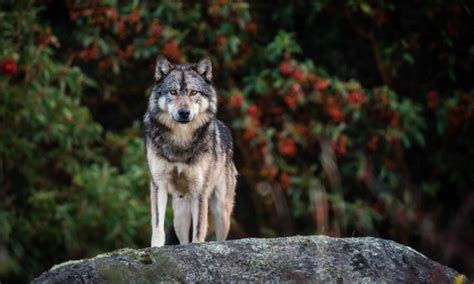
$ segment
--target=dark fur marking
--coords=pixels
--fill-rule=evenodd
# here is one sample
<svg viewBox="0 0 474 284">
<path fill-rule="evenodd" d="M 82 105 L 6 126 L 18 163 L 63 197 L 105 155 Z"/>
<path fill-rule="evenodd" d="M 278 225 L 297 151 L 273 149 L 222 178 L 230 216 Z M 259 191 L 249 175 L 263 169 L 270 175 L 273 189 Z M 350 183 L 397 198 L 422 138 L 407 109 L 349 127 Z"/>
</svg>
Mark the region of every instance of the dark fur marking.
<svg viewBox="0 0 474 284">
<path fill-rule="evenodd" d="M 181 71 L 181 76 L 180 87 L 180 91 L 183 95 L 187 95 L 188 90 L 187 89 L 187 83 L 186 85 L 185 75 L 184 71 Z"/>
<path fill-rule="evenodd" d="M 226 163 L 226 167 L 230 166 L 233 162 L 233 142 L 230 130 L 225 124 L 218 120 L 216 120 L 216 123 L 219 129 L 219 133 L 221 142 L 221 150 L 226 153 L 226 158 L 225 156 Z"/>
<path fill-rule="evenodd" d="M 229 129 L 225 124 L 218 120 L 216 120 L 216 125 L 219 130 L 218 132 L 220 137 L 221 143 L 221 148 L 224 152 L 229 153 L 233 152 L 232 151 L 233 145 L 232 137 Z"/>
<path fill-rule="evenodd" d="M 155 192 L 156 199 L 156 203 L 153 202 L 153 200 L 150 200 L 152 204 L 152 205 L 155 209 L 155 215 L 156 219 L 155 221 L 155 225 L 158 226 L 159 221 L 158 202 L 158 188 L 153 178 L 153 176 L 149 167 L 149 171 L 151 182 L 152 190 L 156 191 Z M 146 134 L 144 140 L 145 152 L 147 152 L 148 138 L 147 140 Z M 150 197 L 151 199 L 151 196 Z"/>
<path fill-rule="evenodd" d="M 196 236 L 198 239 L 202 231 L 202 223 L 200 222 L 203 209 L 203 198 L 206 196 L 203 194 L 199 196 L 198 203 L 198 215 L 196 229 L 197 231 Z"/>
<path fill-rule="evenodd" d="M 214 159 L 217 160 L 217 157 L 218 153 L 217 154 L 218 147 L 221 145 L 217 145 L 217 136 L 219 135 L 217 126 L 218 125 L 214 124 L 213 131 L 211 135 L 212 138 L 212 142 L 214 146 L 212 149 Z"/>
<path fill-rule="evenodd" d="M 155 213 L 155 224 L 158 228 L 159 224 L 159 219 L 158 202 L 159 202 L 158 195 L 158 188 L 153 179 L 152 177 L 152 185 L 153 189 L 155 192 L 155 196 L 156 202 L 154 203 Z"/>
<path fill-rule="evenodd" d="M 183 174 L 179 174 L 178 171 L 177 167 L 175 167 L 171 173 L 171 180 L 174 185 L 176 190 L 182 193 L 186 193 L 188 191 L 190 186 L 190 182 L 187 178 L 187 176 Z"/>
</svg>

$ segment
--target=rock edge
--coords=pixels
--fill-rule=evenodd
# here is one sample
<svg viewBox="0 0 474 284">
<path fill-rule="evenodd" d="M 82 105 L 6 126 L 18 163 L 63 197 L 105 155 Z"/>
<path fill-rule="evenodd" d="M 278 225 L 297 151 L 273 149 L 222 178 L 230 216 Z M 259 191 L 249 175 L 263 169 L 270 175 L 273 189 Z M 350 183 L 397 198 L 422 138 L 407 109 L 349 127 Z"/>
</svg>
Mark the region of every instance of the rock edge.
<svg viewBox="0 0 474 284">
<path fill-rule="evenodd" d="M 258 281 L 331 283 L 467 283 L 465 276 L 450 268 L 429 259 L 411 248 L 392 241 L 368 237 L 360 238 L 332 238 L 324 236 L 296 236 L 294 237 L 267 239 L 245 239 L 222 242 L 210 242 L 180 246 L 167 246 L 159 248 L 131 249 L 127 248 L 99 255 L 93 258 L 66 262 L 55 266 L 35 279 L 33 283 L 153 283 L 162 281 L 199 282 Z"/>
</svg>

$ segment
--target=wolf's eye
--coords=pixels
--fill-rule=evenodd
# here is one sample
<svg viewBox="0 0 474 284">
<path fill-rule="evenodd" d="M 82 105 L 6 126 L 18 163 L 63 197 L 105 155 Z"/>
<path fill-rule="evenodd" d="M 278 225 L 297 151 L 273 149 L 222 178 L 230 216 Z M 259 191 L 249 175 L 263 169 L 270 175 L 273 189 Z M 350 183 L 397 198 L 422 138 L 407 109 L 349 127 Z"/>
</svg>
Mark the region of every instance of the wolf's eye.
<svg viewBox="0 0 474 284">
<path fill-rule="evenodd" d="M 177 95 L 177 91 L 175 90 L 170 90 L 170 94 L 173 95 Z"/>
<path fill-rule="evenodd" d="M 198 91 L 192 90 L 191 89 L 190 95 L 193 96 L 198 94 Z"/>
</svg>

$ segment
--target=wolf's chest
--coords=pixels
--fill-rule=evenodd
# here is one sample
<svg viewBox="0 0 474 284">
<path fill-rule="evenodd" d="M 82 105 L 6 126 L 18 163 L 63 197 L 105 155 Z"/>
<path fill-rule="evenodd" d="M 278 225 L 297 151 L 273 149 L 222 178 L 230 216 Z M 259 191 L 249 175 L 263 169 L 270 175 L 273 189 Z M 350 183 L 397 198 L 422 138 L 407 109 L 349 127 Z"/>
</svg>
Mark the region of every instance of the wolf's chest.
<svg viewBox="0 0 474 284">
<path fill-rule="evenodd" d="M 179 194 L 185 194 L 189 192 L 193 183 L 194 178 L 192 174 L 188 171 L 187 167 L 181 164 L 177 164 L 170 170 L 169 177 L 169 182 L 172 186 L 169 189 L 170 191 L 174 191 Z"/>
<path fill-rule="evenodd" d="M 196 185 L 202 183 L 200 182 L 204 174 L 199 170 L 201 169 L 192 166 L 180 163 L 171 163 L 163 159 L 157 158 L 159 159 L 152 159 L 149 164 L 151 173 L 155 179 L 163 181 L 167 186 L 167 190 L 170 194 L 174 194 L 183 195 L 187 194 L 194 189 Z"/>
<path fill-rule="evenodd" d="M 166 189 L 172 194 L 186 194 L 198 185 L 202 184 L 204 176 L 204 169 L 202 163 L 189 164 L 177 162 L 171 162 L 168 160 L 157 154 L 155 149 L 148 144 L 147 155 L 148 164 L 150 171 L 151 176 L 152 174 L 154 180 L 158 183 L 166 184 L 168 188 Z M 202 159 L 199 161 L 206 161 Z"/>
</svg>

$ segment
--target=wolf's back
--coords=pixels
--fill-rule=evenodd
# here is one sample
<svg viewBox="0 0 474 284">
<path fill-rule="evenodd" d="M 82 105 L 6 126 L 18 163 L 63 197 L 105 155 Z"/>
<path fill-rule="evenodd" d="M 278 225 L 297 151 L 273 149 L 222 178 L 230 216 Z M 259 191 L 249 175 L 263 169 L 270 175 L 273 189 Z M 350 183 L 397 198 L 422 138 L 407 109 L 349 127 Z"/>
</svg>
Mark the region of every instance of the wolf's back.
<svg viewBox="0 0 474 284">
<path fill-rule="evenodd" d="M 218 131 L 219 139 L 221 143 L 221 148 L 224 152 L 229 153 L 232 158 L 233 146 L 233 141 L 230 130 L 223 122 L 217 119 L 215 121 Z"/>
</svg>

